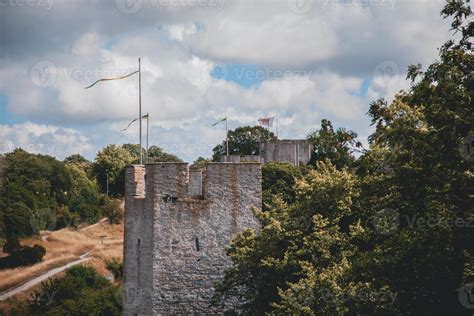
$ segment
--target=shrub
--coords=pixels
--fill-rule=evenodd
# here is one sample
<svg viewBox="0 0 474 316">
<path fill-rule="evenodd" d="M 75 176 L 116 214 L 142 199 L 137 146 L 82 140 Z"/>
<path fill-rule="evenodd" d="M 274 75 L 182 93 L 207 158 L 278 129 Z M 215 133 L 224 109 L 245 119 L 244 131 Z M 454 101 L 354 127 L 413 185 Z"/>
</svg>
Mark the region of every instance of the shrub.
<svg viewBox="0 0 474 316">
<path fill-rule="evenodd" d="M 114 286 L 106 279 L 98 274 L 93 267 L 81 266 L 76 266 L 67 270 L 64 277 L 57 279 L 50 279 L 46 282 L 42 283 L 41 289 L 37 292 L 33 293 L 32 297 L 29 301 L 28 315 L 121 315 L 121 307 L 118 293 L 119 288 Z"/>
<path fill-rule="evenodd" d="M 123 211 L 121 205 L 121 201 L 117 199 L 113 199 L 108 201 L 104 208 L 104 216 L 105 216 L 109 219 L 109 223 L 112 224 L 118 224 L 122 221 L 123 217 Z"/>
<path fill-rule="evenodd" d="M 3 252 L 6 253 L 11 254 L 20 251 L 21 247 L 18 237 L 14 236 L 15 237 L 8 238 L 3 246 Z"/>
<path fill-rule="evenodd" d="M 123 261 L 122 261 L 118 258 L 113 258 L 109 260 L 106 260 L 106 268 L 113 273 L 115 280 L 117 280 L 122 279 L 123 275 Z"/>
<path fill-rule="evenodd" d="M 19 250 L 16 248 L 20 245 L 13 241 L 7 246 L 12 248 L 8 249 L 11 250 L 17 249 L 16 251 L 11 252 L 9 256 L 0 259 L 0 269 L 14 268 L 16 267 L 30 265 L 40 262 L 46 253 L 46 249 L 39 245 L 35 244 L 33 247 L 27 246 L 20 247 Z"/>
</svg>

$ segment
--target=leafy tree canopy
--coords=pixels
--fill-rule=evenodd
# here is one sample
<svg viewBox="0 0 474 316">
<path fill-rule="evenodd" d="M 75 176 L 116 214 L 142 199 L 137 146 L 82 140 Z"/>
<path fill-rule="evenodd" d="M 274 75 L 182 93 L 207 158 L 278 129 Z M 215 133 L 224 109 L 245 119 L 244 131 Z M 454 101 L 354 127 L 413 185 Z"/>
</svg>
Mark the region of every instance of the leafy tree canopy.
<svg viewBox="0 0 474 316">
<path fill-rule="evenodd" d="M 239 127 L 234 130 L 230 130 L 227 135 L 228 139 L 229 153 L 231 155 L 259 155 L 259 148 L 260 144 L 276 140 L 276 138 L 274 134 L 268 130 L 260 126 L 246 126 L 244 127 Z M 224 141 L 213 149 L 213 161 L 218 162 L 221 156 L 226 155 L 226 141 Z"/>
<path fill-rule="evenodd" d="M 441 14 L 453 17 L 452 27 L 460 34 L 457 39 L 448 41 L 440 50 L 440 58 L 424 71 L 420 65 L 409 67 L 408 78 L 412 79 L 412 87 L 407 91 L 399 93 L 391 104 L 381 99 L 371 103 L 369 113 L 376 130 L 369 138 L 370 148 L 357 160 L 347 155 L 355 135 L 346 132 L 336 133 L 327 121 L 315 136 L 315 168 L 295 183 L 295 199 L 293 203 L 277 199 L 266 212 L 257 213 L 263 227 L 259 235 L 248 229 L 234 240 L 228 252 L 235 265 L 228 270 L 215 298 L 240 297 L 243 304 L 236 310 L 249 315 L 271 314 L 308 315 L 326 314 L 369 315 L 387 314 L 406 315 L 470 314 L 469 310 L 462 305 L 463 286 L 474 282 L 473 230 L 469 227 L 474 217 L 472 157 L 460 148 L 474 129 L 473 101 L 474 97 L 472 38 L 474 32 L 471 9 L 468 1 L 449 0 Z"/>
<path fill-rule="evenodd" d="M 314 147 L 311 158 L 310 163 L 314 165 L 317 161 L 324 161 L 328 159 L 336 166 L 340 168 L 345 166 L 349 166 L 356 160 L 352 154 L 358 147 L 361 147 L 361 143 L 357 141 L 357 134 L 352 131 L 348 131 L 343 128 L 339 128 L 335 131 L 330 120 L 323 119 L 321 122 L 321 128 L 311 133 L 308 137 Z"/>
</svg>

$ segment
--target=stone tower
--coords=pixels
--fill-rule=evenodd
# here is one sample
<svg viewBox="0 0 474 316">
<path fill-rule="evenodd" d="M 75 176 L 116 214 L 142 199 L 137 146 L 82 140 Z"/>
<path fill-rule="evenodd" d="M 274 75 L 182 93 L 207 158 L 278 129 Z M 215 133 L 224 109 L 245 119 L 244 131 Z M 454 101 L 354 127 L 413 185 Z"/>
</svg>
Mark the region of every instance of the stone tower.
<svg viewBox="0 0 474 316">
<path fill-rule="evenodd" d="M 129 166 L 126 170 L 124 260 L 124 288 L 123 307 L 124 315 L 147 315 L 217 313 L 218 309 L 209 307 L 210 300 L 214 292 L 214 284 L 222 279 L 224 270 L 232 264 L 226 254 L 226 248 L 236 234 L 247 228 L 259 229 L 259 224 L 253 213 L 252 208 L 261 208 L 262 176 L 260 163 L 221 163 L 209 164 L 204 170 L 191 168 L 185 163 L 158 163 L 144 166 L 138 165 Z"/>
</svg>

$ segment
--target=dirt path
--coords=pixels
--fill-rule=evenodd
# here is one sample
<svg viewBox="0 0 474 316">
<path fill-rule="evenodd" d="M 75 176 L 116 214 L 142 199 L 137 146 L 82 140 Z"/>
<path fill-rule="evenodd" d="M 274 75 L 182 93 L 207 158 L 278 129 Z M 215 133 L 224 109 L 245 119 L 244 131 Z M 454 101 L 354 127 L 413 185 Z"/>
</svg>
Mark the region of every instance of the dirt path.
<svg viewBox="0 0 474 316">
<path fill-rule="evenodd" d="M 9 289 L 1 293 L 0 294 L 0 301 L 3 301 L 32 287 L 65 270 L 75 265 L 80 264 L 90 259 L 90 251 L 80 256 L 79 259 L 69 263 L 62 266 L 48 271 L 39 276 L 32 279 L 23 284 Z M 79 230 L 86 230 L 96 226 L 108 220 L 106 217 L 94 224 L 82 228 Z M 48 238 L 50 233 L 41 236 L 42 242 L 48 242 Z"/>
<path fill-rule="evenodd" d="M 5 300 L 32 287 L 63 271 L 73 266 L 84 262 L 91 259 L 89 251 L 79 257 L 79 259 L 69 263 L 63 266 L 50 270 L 39 276 L 21 285 L 11 289 L 5 291 L 0 294 L 0 301 Z"/>
<path fill-rule="evenodd" d="M 94 227 L 104 222 L 108 221 L 108 218 L 103 218 L 96 223 L 79 229 L 80 230 L 86 230 Z M 48 238 L 51 233 L 51 231 L 47 231 L 44 235 L 41 236 L 41 240 L 44 242 L 48 242 Z"/>
</svg>

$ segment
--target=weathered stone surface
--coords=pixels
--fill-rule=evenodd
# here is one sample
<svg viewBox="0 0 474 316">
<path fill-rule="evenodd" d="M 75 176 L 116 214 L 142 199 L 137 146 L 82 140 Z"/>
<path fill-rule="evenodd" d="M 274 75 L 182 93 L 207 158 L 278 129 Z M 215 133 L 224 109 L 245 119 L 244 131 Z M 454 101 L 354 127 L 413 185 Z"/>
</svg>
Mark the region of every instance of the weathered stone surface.
<svg viewBox="0 0 474 316">
<path fill-rule="evenodd" d="M 311 157 L 311 153 L 312 149 L 309 141 L 305 139 L 299 140 L 277 140 L 273 142 L 269 143 L 265 143 L 260 145 L 260 155 L 262 163 L 266 163 L 272 161 L 281 161 L 290 163 L 297 166 L 308 163 Z"/>
<path fill-rule="evenodd" d="M 130 166 L 126 173 L 124 272 L 124 314 L 128 315 L 217 313 L 221 311 L 208 305 L 214 292 L 214 284 L 222 279 L 224 270 L 230 266 L 231 262 L 224 252 L 233 236 L 246 228 L 258 229 L 259 225 L 252 211 L 252 207 L 261 208 L 261 165 L 257 163 L 222 163 L 210 164 L 203 170 L 189 170 L 186 163 L 159 163 L 146 166 L 146 174 L 143 166 Z"/>
<path fill-rule="evenodd" d="M 223 162 L 231 163 L 250 162 L 261 162 L 261 159 L 259 155 L 242 155 L 244 156 L 236 155 L 230 155 L 228 156 L 224 155 L 220 157 L 220 162 L 225 163 Z"/>
</svg>

